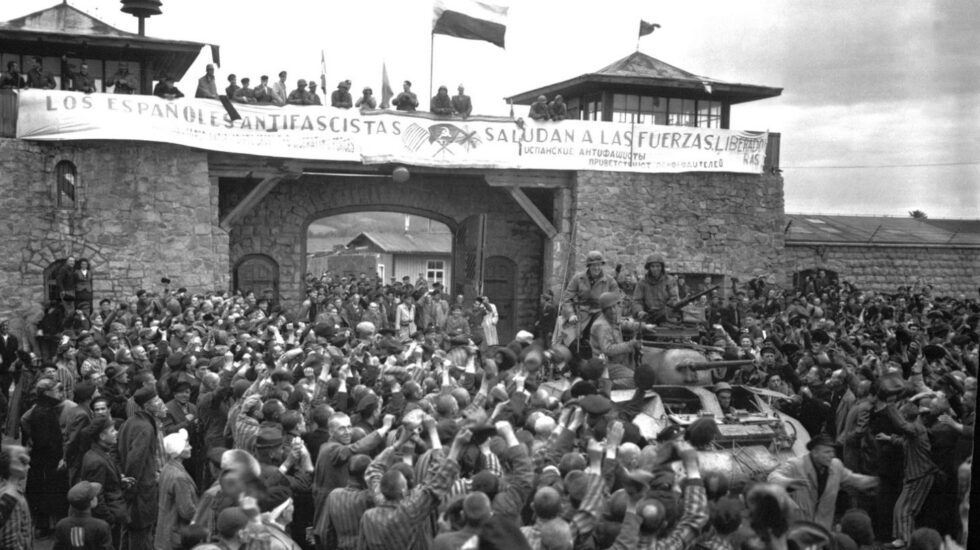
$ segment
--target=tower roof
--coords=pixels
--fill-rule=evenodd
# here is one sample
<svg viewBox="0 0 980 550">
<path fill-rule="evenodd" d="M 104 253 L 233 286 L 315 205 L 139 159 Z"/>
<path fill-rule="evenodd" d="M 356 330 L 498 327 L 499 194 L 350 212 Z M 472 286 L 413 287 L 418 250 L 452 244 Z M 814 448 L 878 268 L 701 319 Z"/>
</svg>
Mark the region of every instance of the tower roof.
<svg viewBox="0 0 980 550">
<path fill-rule="evenodd" d="M 167 73 L 179 80 L 192 64 L 205 44 L 187 41 L 170 40 L 143 36 L 118 29 L 68 4 L 58 5 L 4 22 L 0 22 L 0 52 L 59 57 L 67 53 L 84 58 L 101 58 L 146 63 L 146 70 L 153 75 Z"/>
<path fill-rule="evenodd" d="M 627 93 L 639 93 L 696 99 L 701 98 L 738 103 L 779 96 L 782 88 L 728 82 L 694 74 L 637 51 L 597 71 L 514 95 L 505 99 L 517 104 L 530 104 L 540 95 L 551 97 L 557 93 L 567 97 L 573 97 L 603 90 L 610 90 Z"/>
</svg>

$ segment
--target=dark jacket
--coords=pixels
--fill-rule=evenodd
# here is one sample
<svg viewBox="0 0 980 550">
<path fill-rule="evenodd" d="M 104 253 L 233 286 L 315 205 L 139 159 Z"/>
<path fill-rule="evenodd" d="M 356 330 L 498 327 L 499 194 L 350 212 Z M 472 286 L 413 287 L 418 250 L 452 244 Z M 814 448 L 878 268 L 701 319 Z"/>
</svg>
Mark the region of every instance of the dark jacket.
<svg viewBox="0 0 980 550">
<path fill-rule="evenodd" d="M 109 525 L 103 520 L 92 517 L 89 511 L 79 511 L 72 508 L 69 512 L 69 516 L 60 520 L 55 526 L 55 541 L 52 550 L 113 550 L 112 537 Z M 82 546 L 76 545 L 79 541 L 83 542 Z"/>
<path fill-rule="evenodd" d="M 91 449 L 86 452 L 82 460 L 80 479 L 86 481 L 100 483 L 103 488 L 98 504 L 92 511 L 94 517 L 116 524 L 123 524 L 128 522 L 128 512 L 121 480 L 121 474 L 117 464 L 107 452 L 97 445 L 93 445 Z"/>
<path fill-rule="evenodd" d="M 0 373 L 4 373 L 9 371 L 14 363 L 17 359 L 17 352 L 19 348 L 19 343 L 17 338 L 11 334 L 8 333 L 6 343 L 0 337 L 0 358 L 2 358 L 2 363 L 0 363 Z"/>
<path fill-rule="evenodd" d="M 156 477 L 159 469 L 158 458 L 159 454 L 158 445 L 157 424 L 150 414 L 142 410 L 138 410 L 122 425 L 118 438 L 118 447 L 120 464 L 123 475 L 135 478 L 135 485 L 132 494 L 128 496 L 127 501 L 130 507 L 130 525 L 135 529 L 144 529 L 152 527 L 157 518 L 157 488 Z"/>
<path fill-rule="evenodd" d="M 661 313 L 670 305 L 679 301 L 676 279 L 667 274 L 663 274 L 655 279 L 648 274 L 636 284 L 633 297 L 633 313 L 645 312 L 650 313 Z"/>
</svg>

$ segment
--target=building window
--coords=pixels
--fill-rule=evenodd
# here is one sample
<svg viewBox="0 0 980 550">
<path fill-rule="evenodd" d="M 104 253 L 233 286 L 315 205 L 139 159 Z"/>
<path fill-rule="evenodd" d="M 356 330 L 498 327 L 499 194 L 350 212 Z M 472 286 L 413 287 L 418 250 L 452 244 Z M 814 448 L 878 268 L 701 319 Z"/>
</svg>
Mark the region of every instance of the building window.
<svg viewBox="0 0 980 550">
<path fill-rule="evenodd" d="M 717 101 L 711 101 L 699 100 L 697 103 L 697 126 L 703 128 L 721 128 L 721 103 Z"/>
<path fill-rule="evenodd" d="M 445 284 L 445 264 L 443 260 L 427 260 L 426 265 L 426 279 L 429 281 L 437 282 Z"/>
<path fill-rule="evenodd" d="M 696 101 L 691 99 L 677 99 L 675 98 L 670 100 L 668 107 L 668 125 L 677 126 L 696 126 L 696 111 L 695 109 Z"/>
<path fill-rule="evenodd" d="M 579 120 L 583 119 L 582 113 L 582 109 L 578 98 L 571 98 L 566 102 L 566 106 L 569 119 L 574 119 Z"/>
<path fill-rule="evenodd" d="M 382 282 L 385 280 L 385 264 L 381 263 L 377 263 L 377 275 Z"/>
<path fill-rule="evenodd" d="M 687 126 L 709 128 L 721 128 L 721 102 L 713 101 L 621 94 L 613 94 L 613 121 L 623 123 Z"/>
<path fill-rule="evenodd" d="M 599 121 L 603 120 L 602 115 L 602 100 L 601 96 L 592 96 L 583 98 L 583 104 L 581 110 L 583 120 L 590 120 Z"/>
<path fill-rule="evenodd" d="M 59 208 L 74 209 L 76 205 L 77 187 L 77 171 L 75 165 L 69 161 L 60 161 L 56 166 L 55 172 L 56 176 L 57 194 L 57 205 Z"/>
</svg>

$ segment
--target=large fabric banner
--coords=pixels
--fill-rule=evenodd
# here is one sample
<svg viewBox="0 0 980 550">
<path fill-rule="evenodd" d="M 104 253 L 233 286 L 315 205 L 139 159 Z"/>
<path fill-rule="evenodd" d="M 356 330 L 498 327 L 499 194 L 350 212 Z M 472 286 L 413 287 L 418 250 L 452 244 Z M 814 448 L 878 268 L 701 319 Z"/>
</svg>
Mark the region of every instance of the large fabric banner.
<svg viewBox="0 0 980 550">
<path fill-rule="evenodd" d="M 234 104 L 242 119 L 233 121 L 218 100 L 190 99 L 167 100 L 155 97 L 34 90 L 20 91 L 16 137 L 29 140 L 136 140 L 171 143 L 213 151 L 299 159 L 362 162 L 367 164 L 398 163 L 423 167 L 580 170 L 636 172 L 719 172 L 762 173 L 768 137 L 766 133 L 685 127 L 572 120 L 553 122 L 491 117 L 450 118 L 421 113 L 386 111 L 363 112 L 316 106 L 265 106 Z"/>
</svg>

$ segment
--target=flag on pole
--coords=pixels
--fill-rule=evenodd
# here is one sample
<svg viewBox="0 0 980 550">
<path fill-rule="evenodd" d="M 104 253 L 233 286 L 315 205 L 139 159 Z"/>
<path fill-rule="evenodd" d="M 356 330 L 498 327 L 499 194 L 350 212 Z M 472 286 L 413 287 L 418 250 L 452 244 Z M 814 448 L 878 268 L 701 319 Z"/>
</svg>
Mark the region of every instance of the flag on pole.
<svg viewBox="0 0 980 550">
<path fill-rule="evenodd" d="M 493 1 L 475 0 L 434 0 L 433 7 L 433 34 L 442 34 L 466 39 L 487 41 L 501 48 L 505 48 L 506 19 L 509 7 Z"/>
<path fill-rule="evenodd" d="M 212 59 L 212 63 L 220 67 L 220 46 L 211 44 L 210 47 Z"/>
<path fill-rule="evenodd" d="M 324 94 L 327 93 L 326 72 L 325 56 L 324 52 L 321 48 L 321 72 L 320 79 L 321 89 Z"/>
<path fill-rule="evenodd" d="M 653 33 L 656 29 L 660 28 L 660 25 L 656 23 L 650 23 L 641 19 L 639 27 L 639 38 Z"/>
<path fill-rule="evenodd" d="M 395 95 L 391 87 L 385 63 L 383 62 L 382 74 L 381 105 L 380 104 L 381 109 L 388 109 L 390 105 L 390 100 Z"/>
</svg>

